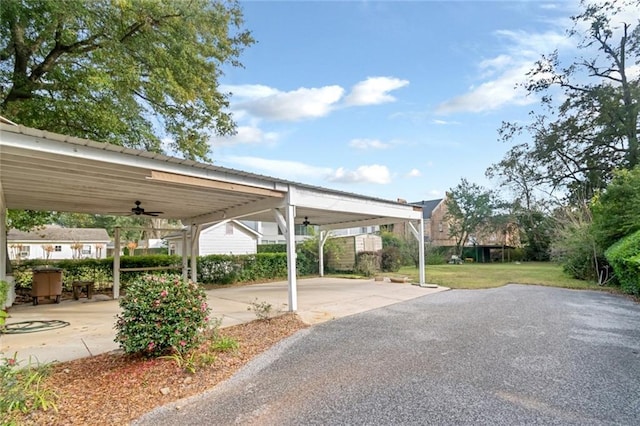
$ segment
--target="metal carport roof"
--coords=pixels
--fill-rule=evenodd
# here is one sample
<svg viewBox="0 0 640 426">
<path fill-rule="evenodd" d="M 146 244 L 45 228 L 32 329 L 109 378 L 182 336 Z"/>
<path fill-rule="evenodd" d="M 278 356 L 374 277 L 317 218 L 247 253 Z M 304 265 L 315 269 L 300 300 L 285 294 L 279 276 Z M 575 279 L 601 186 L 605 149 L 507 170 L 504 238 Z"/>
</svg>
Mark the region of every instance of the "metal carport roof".
<svg viewBox="0 0 640 426">
<path fill-rule="evenodd" d="M 302 223 L 305 217 L 325 230 L 407 221 L 419 223 L 418 231 L 422 233 L 422 208 L 411 205 L 293 182 L 144 151 L 72 137 L 0 122 L 0 231 L 5 231 L 5 208 L 75 212 L 97 214 L 128 213 L 136 200 L 140 200 L 146 211 L 163 211 L 160 217 L 182 220 L 184 224 L 195 226 L 227 219 L 243 218 L 247 220 L 278 221 L 281 227 Z M 5 278 L 6 246 L 6 232 L 0 232 L 0 279 Z M 295 290 L 295 269 L 290 270 L 290 279 Z"/>
</svg>

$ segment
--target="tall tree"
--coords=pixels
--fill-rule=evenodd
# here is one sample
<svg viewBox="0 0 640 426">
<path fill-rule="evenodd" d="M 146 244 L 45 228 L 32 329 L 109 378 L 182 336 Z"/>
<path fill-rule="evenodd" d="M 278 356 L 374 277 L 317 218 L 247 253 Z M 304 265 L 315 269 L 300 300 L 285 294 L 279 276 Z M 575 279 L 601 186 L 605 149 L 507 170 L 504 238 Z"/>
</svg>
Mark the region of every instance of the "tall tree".
<svg viewBox="0 0 640 426">
<path fill-rule="evenodd" d="M 632 168 L 640 162 L 640 150 L 638 143 L 638 122 L 640 111 L 640 74 L 631 71 L 640 58 L 640 0 L 621 0 L 594 4 L 582 1 L 583 13 L 572 17 L 574 26 L 569 32 L 570 36 L 579 39 L 578 46 L 592 58 L 578 58 L 563 68 L 557 51 L 541 58 L 530 72 L 525 87 L 531 93 L 542 93 L 542 112 L 532 113 L 533 119 L 530 124 L 504 123 L 501 132 L 502 139 L 509 142 L 522 132 L 529 133 L 532 138 L 531 144 L 520 145 L 508 153 L 507 160 L 538 167 L 534 182 L 547 184 L 552 189 L 560 188 L 576 198 L 587 199 L 597 190 L 605 187 L 616 167 Z M 557 104 L 553 93 L 559 93 L 562 101 Z M 621 19 L 624 14 L 631 16 L 626 23 Z"/>
<path fill-rule="evenodd" d="M 155 152 L 163 152 L 163 141 L 169 140 L 168 149 L 190 159 L 207 159 L 211 134 L 225 135 L 233 133 L 235 128 L 230 112 L 226 110 L 229 95 L 219 90 L 218 80 L 225 65 L 240 66 L 238 58 L 243 49 L 253 43 L 251 34 L 241 28 L 243 24 L 241 9 L 237 2 L 220 0 L 158 1 L 130 0 L 3 0 L 0 10 L 0 114 L 21 124 L 37 128 Z"/>
<path fill-rule="evenodd" d="M 593 214 L 593 230 L 596 241 L 603 251 L 620 239 L 635 232 L 640 230 L 640 165 L 633 169 L 616 171 L 613 179 L 604 191 L 596 196 L 592 201 L 591 209 Z"/>
<path fill-rule="evenodd" d="M 457 254 L 461 257 L 464 246 L 471 235 L 480 231 L 483 226 L 489 226 L 491 216 L 492 217 L 495 204 L 495 198 L 492 192 L 474 183 L 469 183 L 464 177 L 459 184 L 448 192 L 446 201 L 447 213 L 444 219 L 449 221 L 449 235 L 456 239 L 456 248 Z"/>
</svg>

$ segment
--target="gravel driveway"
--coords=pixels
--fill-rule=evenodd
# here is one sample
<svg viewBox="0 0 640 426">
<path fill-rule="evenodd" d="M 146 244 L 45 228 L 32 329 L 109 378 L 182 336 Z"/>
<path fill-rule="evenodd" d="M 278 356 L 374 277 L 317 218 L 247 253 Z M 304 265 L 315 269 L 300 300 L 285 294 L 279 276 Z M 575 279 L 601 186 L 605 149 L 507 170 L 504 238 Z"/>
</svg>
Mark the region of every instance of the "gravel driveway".
<svg viewBox="0 0 640 426">
<path fill-rule="evenodd" d="M 318 425 L 479 424 L 636 425 L 640 416 L 640 306 L 623 297 L 598 292 L 578 291 L 532 286 L 510 285 L 490 290 L 457 290 L 435 294 L 315 326 L 296 335 L 259 357 L 233 378 L 207 394 L 153 411 L 136 424 L 161 425 L 224 425 L 241 424 L 270 425 Z"/>
</svg>

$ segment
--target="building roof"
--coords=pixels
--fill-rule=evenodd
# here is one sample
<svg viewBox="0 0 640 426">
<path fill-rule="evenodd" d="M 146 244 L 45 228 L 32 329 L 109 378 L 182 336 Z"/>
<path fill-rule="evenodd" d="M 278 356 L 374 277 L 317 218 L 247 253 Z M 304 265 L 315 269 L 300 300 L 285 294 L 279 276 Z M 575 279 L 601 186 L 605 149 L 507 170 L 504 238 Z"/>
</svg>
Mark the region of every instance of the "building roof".
<svg viewBox="0 0 640 426">
<path fill-rule="evenodd" d="M 231 222 L 236 225 L 237 225 L 239 229 L 248 234 L 256 238 L 261 237 L 262 234 L 248 226 L 244 224 L 240 221 L 234 220 L 226 220 L 212 224 L 205 225 L 202 230 L 202 232 L 210 229 L 214 229 L 221 226 L 226 223 Z M 166 235 L 162 238 L 165 240 L 170 240 L 179 239 L 183 237 L 181 232 L 177 232 Z"/>
<path fill-rule="evenodd" d="M 16 241 L 23 242 L 109 242 L 110 238 L 106 230 L 101 228 L 65 228 L 55 225 L 47 225 L 45 227 L 27 232 L 21 231 L 14 229 L 9 230 L 7 237 L 8 242 Z"/>
<path fill-rule="evenodd" d="M 443 200 L 442 198 L 440 199 L 428 200 L 409 203 L 409 204 L 422 207 L 423 211 L 423 219 L 430 219 L 433 211 Z"/>
</svg>

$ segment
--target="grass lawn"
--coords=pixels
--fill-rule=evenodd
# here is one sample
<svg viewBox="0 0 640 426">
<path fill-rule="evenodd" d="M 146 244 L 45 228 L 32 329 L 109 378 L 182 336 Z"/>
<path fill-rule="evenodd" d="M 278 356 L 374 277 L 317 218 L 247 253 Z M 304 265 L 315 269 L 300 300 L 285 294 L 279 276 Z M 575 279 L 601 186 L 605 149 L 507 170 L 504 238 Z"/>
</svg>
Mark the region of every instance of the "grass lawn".
<svg viewBox="0 0 640 426">
<path fill-rule="evenodd" d="M 498 287 L 511 283 L 541 285 L 568 288 L 617 291 L 616 288 L 598 286 L 597 284 L 571 278 L 563 272 L 561 266 L 548 262 L 528 262 L 526 263 L 467 263 L 460 265 L 447 264 L 443 265 L 426 265 L 426 282 L 457 289 L 474 289 Z M 398 272 L 392 276 L 407 276 L 417 283 L 418 277 L 418 268 L 404 267 Z"/>
</svg>

